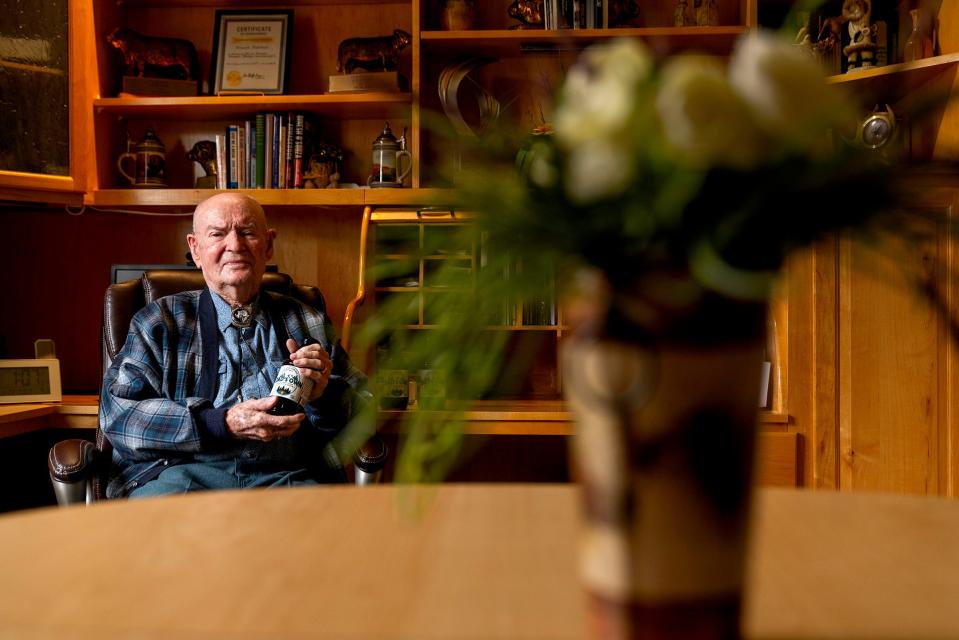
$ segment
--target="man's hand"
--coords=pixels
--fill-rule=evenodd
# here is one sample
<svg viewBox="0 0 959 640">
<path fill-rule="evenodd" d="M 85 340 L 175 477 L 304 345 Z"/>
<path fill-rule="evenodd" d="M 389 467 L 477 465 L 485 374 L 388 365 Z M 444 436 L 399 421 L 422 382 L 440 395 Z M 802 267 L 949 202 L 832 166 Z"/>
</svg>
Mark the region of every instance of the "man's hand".
<svg viewBox="0 0 959 640">
<path fill-rule="evenodd" d="M 277 403 L 277 397 L 270 396 L 265 398 L 248 400 L 232 406 L 227 412 L 225 418 L 228 431 L 236 438 L 257 440 L 268 442 L 281 437 L 290 437 L 296 432 L 305 416 L 302 412 L 289 416 L 274 416 L 267 412 Z"/>
<path fill-rule="evenodd" d="M 313 382 L 313 388 L 308 400 L 313 401 L 320 397 L 327 387 L 332 369 L 332 361 L 328 353 L 318 344 L 311 344 L 298 349 L 295 340 L 288 339 L 286 345 L 291 354 L 292 363 L 300 370 L 301 376 L 310 378 Z"/>
</svg>

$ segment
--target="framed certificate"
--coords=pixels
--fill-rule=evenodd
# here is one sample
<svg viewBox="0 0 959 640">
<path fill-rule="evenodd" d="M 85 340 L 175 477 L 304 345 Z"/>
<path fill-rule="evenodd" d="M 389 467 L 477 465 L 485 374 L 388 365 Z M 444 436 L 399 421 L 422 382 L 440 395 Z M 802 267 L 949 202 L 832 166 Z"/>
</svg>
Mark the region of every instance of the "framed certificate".
<svg viewBox="0 0 959 640">
<path fill-rule="evenodd" d="M 246 94 L 285 94 L 287 89 L 291 47 L 293 14 L 292 10 L 217 10 L 215 19 L 212 72 L 210 94 L 215 95 Z"/>
</svg>

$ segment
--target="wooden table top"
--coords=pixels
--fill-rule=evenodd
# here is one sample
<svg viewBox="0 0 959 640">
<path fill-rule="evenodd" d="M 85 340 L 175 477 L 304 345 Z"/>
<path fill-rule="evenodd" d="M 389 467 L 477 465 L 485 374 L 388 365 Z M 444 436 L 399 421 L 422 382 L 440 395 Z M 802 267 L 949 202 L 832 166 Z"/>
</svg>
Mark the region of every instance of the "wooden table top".
<svg viewBox="0 0 959 640">
<path fill-rule="evenodd" d="M 336 486 L 305 489 L 231 491 L 10 514 L 0 517 L 0 637 L 37 638 L 64 634 L 74 638 L 287 638 L 466 639 L 582 638 L 585 607 L 576 577 L 577 491 L 570 485 L 448 485 L 421 488 Z M 744 625 L 748 638 L 958 638 L 959 618 L 953 612 L 959 596 L 959 502 L 892 495 L 819 493 L 767 489 L 759 491 Z"/>
</svg>

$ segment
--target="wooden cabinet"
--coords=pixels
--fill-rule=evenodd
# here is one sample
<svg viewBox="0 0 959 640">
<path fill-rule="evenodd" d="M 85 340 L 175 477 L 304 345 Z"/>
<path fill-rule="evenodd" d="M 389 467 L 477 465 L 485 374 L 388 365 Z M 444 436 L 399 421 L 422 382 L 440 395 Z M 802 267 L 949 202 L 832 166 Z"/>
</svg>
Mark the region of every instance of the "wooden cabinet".
<svg viewBox="0 0 959 640">
<path fill-rule="evenodd" d="M 390 34 L 395 29 L 412 30 L 411 5 L 407 2 L 366 2 L 362 3 L 294 2 L 283 5 L 293 10 L 292 47 L 288 94 L 274 96 L 117 97 L 122 66 L 116 52 L 103 37 L 117 27 L 125 26 L 149 35 L 183 38 L 196 44 L 203 85 L 209 74 L 216 7 L 207 2 L 134 0 L 118 6 L 103 1 L 88 36 L 96 44 L 97 84 L 90 100 L 95 147 L 87 197 L 89 203 L 106 206 L 156 206 L 193 205 L 214 191 L 193 189 L 195 165 L 185 157 L 195 142 L 222 134 L 227 125 L 254 119 L 256 113 L 305 112 L 317 126 L 316 137 L 345 150 L 341 182 L 364 184 L 369 171 L 370 147 L 388 119 L 396 131 L 411 127 L 413 93 L 326 94 L 328 77 L 335 73 L 337 44 L 348 37 Z M 126 149 L 128 139 L 138 140 L 149 125 L 167 147 L 167 189 L 132 189 L 115 168 L 117 156 Z M 363 206 L 366 190 L 257 190 L 256 196 L 267 205 L 326 205 Z M 415 76 L 416 48 L 407 48 L 401 55 L 399 69 L 406 77 Z M 230 6 L 241 10 L 250 3 L 238 2 Z"/>
<path fill-rule="evenodd" d="M 17 3 L 4 5 L 8 18 L 2 31 L 3 49 L 0 53 L 0 72 L 2 79 L 4 135 L 0 141 L 0 200 L 80 205 L 83 199 L 85 173 L 82 154 L 89 140 L 81 118 L 86 108 L 85 93 L 87 41 L 78 35 L 91 16 L 87 3 L 70 3 L 23 5 Z"/>
<path fill-rule="evenodd" d="M 756 0 L 720 0 L 720 27 L 672 28 L 672 0 L 644 4 L 634 29 L 548 31 L 509 29 L 518 22 L 508 17 L 508 0 L 480 4 L 475 28 L 469 31 L 441 31 L 438 0 L 378 0 L 346 2 L 331 0 L 293 0 L 282 5 L 294 11 L 293 51 L 288 94 L 280 96 L 117 97 L 123 62 L 105 37 L 119 26 L 154 36 L 185 38 L 197 45 L 201 83 L 209 77 L 215 12 L 220 6 L 200 0 L 131 0 L 121 3 L 93 0 L 70 3 L 73 161 L 73 190 L 83 192 L 86 204 L 108 207 L 162 207 L 191 206 L 212 192 L 194 189 L 195 166 L 184 156 L 197 140 L 211 139 L 229 124 L 248 119 L 258 112 L 304 111 L 318 122 L 322 138 L 346 151 L 341 181 L 365 184 L 369 170 L 371 145 L 387 119 L 395 132 L 408 128 L 413 167 L 404 190 L 257 191 L 256 196 L 268 205 L 344 205 L 421 204 L 443 197 L 425 189 L 449 186 L 444 174 L 449 160 L 439 155 L 439 140 L 430 134 L 433 113 L 441 113 L 436 87 L 441 68 L 462 56 L 488 56 L 493 58 L 479 82 L 490 82 L 489 90 L 505 105 L 506 117 L 533 123 L 549 114 L 551 94 L 565 63 L 586 43 L 624 35 L 644 38 L 660 53 L 692 48 L 727 53 L 740 32 L 755 24 Z M 327 94 L 328 77 L 336 72 L 336 46 L 347 37 L 391 34 L 395 28 L 413 33 L 412 43 L 400 54 L 399 70 L 410 82 L 410 93 Z M 142 135 L 150 125 L 167 148 L 167 189 L 132 189 L 116 168 L 117 156 Z M 41 184 L 11 176 L 0 176 L 0 184 L 14 186 Z M 229 8 L 256 7 L 255 3 L 237 0 Z"/>
<path fill-rule="evenodd" d="M 933 307 L 924 293 L 931 285 L 944 292 L 946 305 L 955 308 L 955 276 L 954 211 L 959 200 L 955 175 L 936 175 L 917 179 L 913 206 L 927 218 L 879 246 L 842 235 L 795 255 L 787 267 L 783 297 L 786 322 L 784 412 L 789 415 L 789 428 L 803 435 L 806 443 L 802 473 L 805 485 L 820 489 L 873 490 L 946 495 L 957 494 L 955 447 L 957 442 L 955 389 L 956 340 L 946 329 L 952 319 L 944 308 Z M 938 9 L 940 56 L 831 77 L 830 83 L 859 97 L 864 115 L 878 104 L 888 104 L 901 119 L 900 130 L 903 153 L 914 160 L 959 158 L 959 113 L 954 105 L 938 106 L 931 117 L 918 121 L 912 117 L 927 99 L 956 90 L 959 65 L 959 6 L 944 2 Z"/>
<path fill-rule="evenodd" d="M 895 238 L 878 247 L 845 236 L 825 242 L 795 257 L 789 266 L 789 381 L 787 407 L 792 427 L 804 435 L 807 443 L 803 473 L 807 485 L 821 489 L 874 490 L 955 496 L 957 489 L 955 453 L 959 428 L 956 423 L 957 338 L 947 330 L 956 317 L 930 303 L 924 292 L 933 286 L 943 293 L 945 303 L 954 310 L 957 266 L 954 231 L 950 231 L 959 199 L 954 175 L 931 181 L 916 208 L 930 217 L 909 231 L 923 233 L 923 239 Z"/>
</svg>

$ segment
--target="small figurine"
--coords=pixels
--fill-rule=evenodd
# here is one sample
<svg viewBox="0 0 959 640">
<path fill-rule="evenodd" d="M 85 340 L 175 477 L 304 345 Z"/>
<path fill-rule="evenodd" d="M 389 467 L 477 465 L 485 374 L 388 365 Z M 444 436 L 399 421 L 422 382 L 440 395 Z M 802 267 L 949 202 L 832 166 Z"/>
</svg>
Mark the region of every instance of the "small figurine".
<svg viewBox="0 0 959 640">
<path fill-rule="evenodd" d="M 843 48 L 843 53 L 847 58 L 847 72 L 874 67 L 876 45 L 873 39 L 873 27 L 870 23 L 871 11 L 870 0 L 845 0 L 842 9 L 842 16 L 848 23 L 848 31 L 850 38 L 850 44 Z"/>
<path fill-rule="evenodd" d="M 309 169 L 303 173 L 303 188 L 308 189 L 337 188 L 340 177 L 339 166 L 343 159 L 343 152 L 338 148 L 328 143 L 320 142 L 316 148 L 315 153 L 311 154 Z"/>
<path fill-rule="evenodd" d="M 216 168 L 216 153 L 215 142 L 208 140 L 200 140 L 194 144 L 192 148 L 187 154 L 187 159 L 199 163 L 205 172 L 205 176 L 197 178 L 195 182 L 195 188 L 216 188 L 217 169 Z"/>
<path fill-rule="evenodd" d="M 513 0 L 508 9 L 508 13 L 509 17 L 519 20 L 519 24 L 511 25 L 508 29 L 539 29 L 543 28 L 544 21 L 543 14 L 543 0 Z"/>
<path fill-rule="evenodd" d="M 634 26 L 632 22 L 640 16 L 640 8 L 635 0 L 609 0 L 609 28 Z"/>
<path fill-rule="evenodd" d="M 144 78 L 148 70 L 159 75 L 174 74 L 186 80 L 197 80 L 197 54 L 193 43 L 185 39 L 147 36 L 127 28 L 117 28 L 107 38 L 109 43 L 122 52 L 126 68 L 125 74 Z"/>
<path fill-rule="evenodd" d="M 678 27 L 691 26 L 693 23 L 689 16 L 689 9 L 687 0 L 677 0 L 677 4 L 674 10 L 674 26 Z"/>
<path fill-rule="evenodd" d="M 395 71 L 398 62 L 400 51 L 412 42 L 412 34 L 397 28 L 391 36 L 349 38 L 341 42 L 338 47 L 337 58 L 337 70 L 342 73 L 351 73 L 357 67 L 372 71 Z"/>
<path fill-rule="evenodd" d="M 717 2 L 716 0 L 700 0 L 699 6 L 696 9 L 696 26 L 719 26 L 719 16 Z"/>
</svg>

